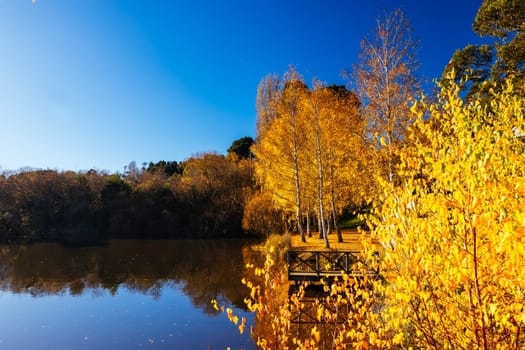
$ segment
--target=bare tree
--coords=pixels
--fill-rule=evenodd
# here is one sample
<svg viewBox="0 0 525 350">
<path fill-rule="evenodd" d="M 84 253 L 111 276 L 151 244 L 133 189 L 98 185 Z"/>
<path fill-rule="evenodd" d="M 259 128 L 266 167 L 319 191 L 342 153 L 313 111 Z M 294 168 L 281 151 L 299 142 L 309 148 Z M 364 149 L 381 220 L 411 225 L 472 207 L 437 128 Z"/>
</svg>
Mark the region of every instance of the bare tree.
<svg viewBox="0 0 525 350">
<path fill-rule="evenodd" d="M 375 32 L 373 37 L 365 37 L 361 43 L 360 61 L 354 68 L 354 74 L 357 90 L 362 102 L 362 112 L 367 121 L 368 134 L 375 142 L 379 148 L 382 143 L 386 153 L 388 180 L 392 183 L 394 175 L 393 166 L 395 162 L 393 152 L 394 146 L 402 140 L 407 126 L 411 123 L 410 101 L 421 92 L 420 83 L 415 73 L 418 67 L 415 53 L 418 43 L 413 37 L 409 21 L 404 15 L 403 10 L 397 9 L 378 19 Z"/>
<path fill-rule="evenodd" d="M 279 96 L 280 91 L 279 87 L 280 85 L 280 78 L 276 75 L 268 75 L 260 81 L 257 90 L 256 106 L 257 116 L 257 137 L 265 130 L 276 115 L 274 106 Z"/>
</svg>

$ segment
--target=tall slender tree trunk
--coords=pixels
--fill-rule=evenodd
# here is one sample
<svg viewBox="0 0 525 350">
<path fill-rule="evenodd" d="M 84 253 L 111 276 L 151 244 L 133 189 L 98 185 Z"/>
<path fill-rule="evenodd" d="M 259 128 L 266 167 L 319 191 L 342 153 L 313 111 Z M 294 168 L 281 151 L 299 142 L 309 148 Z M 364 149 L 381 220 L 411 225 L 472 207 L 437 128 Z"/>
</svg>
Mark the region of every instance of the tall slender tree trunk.
<svg viewBox="0 0 525 350">
<path fill-rule="evenodd" d="M 340 228 L 337 222 L 337 216 L 335 208 L 335 205 L 333 197 L 332 197 L 330 203 L 331 201 L 331 213 L 332 215 L 334 228 L 336 232 L 337 237 L 337 241 L 340 243 L 344 242 L 343 241 L 342 233 Z"/>
<path fill-rule="evenodd" d="M 394 174 L 393 173 L 393 148 L 392 144 L 393 140 L 393 135 L 392 137 L 391 132 L 389 132 L 388 135 L 388 163 L 389 179 L 389 183 L 393 183 Z"/>
<path fill-rule="evenodd" d="M 330 197 L 331 213 L 332 215 L 334 228 L 336 232 L 337 237 L 337 241 L 340 243 L 344 242 L 343 241 L 342 233 L 339 226 L 337 222 L 337 215 L 335 201 L 335 185 L 334 187 L 335 179 L 333 166 L 329 166 L 330 186 Z"/>
<path fill-rule="evenodd" d="M 323 233 L 322 228 L 323 224 L 323 220 L 318 213 L 317 217 L 318 221 L 317 219 L 318 237 L 319 239 L 323 239 Z"/>
<path fill-rule="evenodd" d="M 307 210 L 306 217 L 306 227 L 307 235 L 310 239 L 312 237 L 310 221 L 311 221 L 311 215 L 310 200 L 308 200 Z"/>
<path fill-rule="evenodd" d="M 326 227 L 324 223 L 325 214 L 324 209 L 324 174 L 322 154 L 321 143 L 321 137 L 319 123 L 319 116 L 320 114 L 317 106 L 314 106 L 315 137 L 316 145 L 316 154 L 318 169 L 318 202 L 319 216 L 321 219 L 321 224 L 320 231 L 322 231 L 322 235 L 324 242 L 325 248 L 329 248 L 329 243 L 327 235 L 327 231 Z"/>
<path fill-rule="evenodd" d="M 324 214 L 322 202 L 322 199 L 319 199 L 319 209 L 320 225 L 321 223 L 320 230 L 320 237 L 322 237 L 324 241 L 325 248 L 329 248 L 329 244 L 327 234 L 325 222 L 324 218 Z"/>
<path fill-rule="evenodd" d="M 293 150 L 294 170 L 294 174 L 296 197 L 296 211 L 297 229 L 300 235 L 301 242 L 306 243 L 306 240 L 302 225 L 301 196 L 301 189 L 299 173 L 298 151 L 297 146 L 297 137 L 295 123 L 294 119 L 293 132 Z"/>
</svg>

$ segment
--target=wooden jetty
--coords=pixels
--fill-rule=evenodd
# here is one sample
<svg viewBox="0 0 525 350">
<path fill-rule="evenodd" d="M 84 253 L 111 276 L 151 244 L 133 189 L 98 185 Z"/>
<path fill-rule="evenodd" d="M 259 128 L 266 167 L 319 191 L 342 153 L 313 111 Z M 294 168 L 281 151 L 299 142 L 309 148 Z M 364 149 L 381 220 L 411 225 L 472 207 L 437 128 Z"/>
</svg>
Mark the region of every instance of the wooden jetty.
<svg viewBox="0 0 525 350">
<path fill-rule="evenodd" d="M 322 279 L 329 280 L 344 274 L 353 277 L 361 278 L 367 276 L 373 278 L 380 278 L 379 271 L 358 267 L 361 251 L 318 250 L 290 249 L 287 253 L 287 262 L 288 280 L 296 283 L 289 285 L 289 295 L 293 294 L 297 290 L 299 282 L 303 281 L 318 282 Z M 327 310 L 336 317 L 329 322 L 332 324 L 342 324 L 348 322 L 350 312 L 353 306 L 351 304 L 341 305 L 336 308 L 334 305 L 327 301 L 327 296 L 329 295 L 319 283 L 313 283 L 305 287 L 304 294 L 300 300 L 300 308 L 291 308 L 291 324 L 303 325 L 324 324 L 324 319 L 319 319 L 319 307 L 322 310 Z M 320 315 L 324 315 L 323 311 Z"/>
<path fill-rule="evenodd" d="M 361 277 L 365 275 L 376 276 L 378 271 L 369 271 L 365 273 L 356 269 L 356 264 L 359 260 L 359 256 L 360 252 L 356 251 L 325 251 L 303 250 L 288 250 L 287 255 L 288 281 L 319 281 L 323 278 L 332 278 L 338 276 L 342 276 L 343 273 L 352 276 Z"/>
</svg>

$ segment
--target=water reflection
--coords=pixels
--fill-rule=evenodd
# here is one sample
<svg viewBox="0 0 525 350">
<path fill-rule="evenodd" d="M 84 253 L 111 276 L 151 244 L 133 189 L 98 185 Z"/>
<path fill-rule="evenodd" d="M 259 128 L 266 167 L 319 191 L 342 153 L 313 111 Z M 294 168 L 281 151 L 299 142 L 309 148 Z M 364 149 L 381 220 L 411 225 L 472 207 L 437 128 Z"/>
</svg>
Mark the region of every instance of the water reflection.
<svg viewBox="0 0 525 350">
<path fill-rule="evenodd" d="M 59 244 L 38 244 L 27 246 L 0 246 L 0 253 L 0 304 L 4 309 L 0 318 L 0 327 L 8 327 L 7 320 L 15 316 L 6 313 L 6 304 L 13 305 L 20 303 L 17 310 L 11 312 L 20 314 L 21 307 L 33 310 L 41 306 L 26 306 L 42 300 L 55 303 L 54 312 L 65 309 L 64 303 L 84 303 L 82 308 L 101 303 L 114 310 L 116 304 L 135 299 L 139 304 L 149 303 L 155 311 L 161 304 L 166 316 L 166 322 L 180 331 L 183 326 L 172 320 L 174 314 L 181 313 L 182 295 L 191 302 L 184 312 L 186 318 L 195 319 L 191 314 L 197 309 L 207 315 L 213 315 L 216 311 L 211 307 L 210 300 L 217 298 L 233 305 L 242 312 L 247 291 L 240 281 L 245 265 L 251 250 L 245 241 L 232 240 L 184 241 L 162 241 L 116 240 L 102 246 L 88 247 L 65 247 Z M 205 321 L 201 319 L 191 331 L 197 334 L 188 337 L 194 342 L 196 337 L 202 339 L 208 331 L 210 337 L 224 337 L 224 331 L 219 329 L 206 330 L 197 328 Z M 126 323 L 130 314 L 130 306 L 126 306 L 119 313 L 118 324 Z M 132 344 L 121 339 L 119 344 L 127 344 L 121 348 L 138 347 L 139 340 Z M 187 340 L 172 343 L 179 348 L 190 348 Z M 167 339 L 176 335 L 175 330 L 165 330 L 162 336 Z M 18 320 L 28 324 L 36 317 L 28 310 L 28 318 Z M 245 336 L 242 348 L 255 348 Z M 238 339 L 225 339 L 221 345 L 233 345 Z M 152 346 L 145 335 L 140 341 L 145 345 Z M 0 337 L 0 348 L 7 343 Z M 111 314 L 97 317 L 112 319 Z M 85 344 L 80 348 L 97 348 Z M 124 325 L 121 332 L 128 333 Z M 49 348 L 62 348 L 54 344 Z M 150 315 L 146 307 L 144 315 Z M 226 322 L 225 327 L 234 328 Z M 36 337 L 34 329 L 30 336 Z M 187 325 L 189 321 L 179 321 Z M 115 344 L 109 348 L 119 348 Z M 226 319 L 220 315 L 217 319 Z M 80 338 L 87 337 L 79 333 Z M 157 341 L 155 348 L 160 348 Z"/>
</svg>

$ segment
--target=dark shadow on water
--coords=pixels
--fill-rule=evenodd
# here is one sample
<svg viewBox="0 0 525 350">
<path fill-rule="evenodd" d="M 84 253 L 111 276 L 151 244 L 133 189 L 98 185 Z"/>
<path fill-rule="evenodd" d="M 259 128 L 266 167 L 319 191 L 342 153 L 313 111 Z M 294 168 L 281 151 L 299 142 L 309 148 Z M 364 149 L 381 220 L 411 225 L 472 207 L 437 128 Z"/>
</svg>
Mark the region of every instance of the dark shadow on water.
<svg viewBox="0 0 525 350">
<path fill-rule="evenodd" d="M 203 309 L 207 313 L 216 313 L 209 302 L 213 299 L 226 299 L 238 308 L 245 309 L 243 300 L 248 290 L 242 285 L 241 280 L 245 264 L 251 257 L 250 240 L 111 240 L 105 245 L 86 247 L 67 247 L 60 244 L 48 243 L 14 246 L 0 246 L 0 289 L 14 293 L 30 294 L 36 297 L 66 293 L 76 295 L 104 290 L 114 295 L 121 287 L 157 298 L 165 286 L 176 285 L 190 298 L 195 307 Z"/>
</svg>

